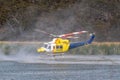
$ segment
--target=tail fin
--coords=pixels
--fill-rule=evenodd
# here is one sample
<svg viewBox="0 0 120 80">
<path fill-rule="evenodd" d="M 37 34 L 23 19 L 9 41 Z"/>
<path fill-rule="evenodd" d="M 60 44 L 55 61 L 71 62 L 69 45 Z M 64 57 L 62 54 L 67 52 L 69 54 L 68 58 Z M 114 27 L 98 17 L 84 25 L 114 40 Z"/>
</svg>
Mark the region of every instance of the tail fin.
<svg viewBox="0 0 120 80">
<path fill-rule="evenodd" d="M 95 37 L 95 33 L 91 33 L 90 35 L 90 39 L 85 43 L 90 44 L 91 44 Z"/>
<path fill-rule="evenodd" d="M 87 44 L 91 44 L 93 41 L 95 37 L 95 34 L 93 33 L 90 34 L 90 39 L 84 42 L 80 42 L 72 43 L 70 44 L 69 49 L 72 49 L 77 47 L 86 45 Z"/>
</svg>

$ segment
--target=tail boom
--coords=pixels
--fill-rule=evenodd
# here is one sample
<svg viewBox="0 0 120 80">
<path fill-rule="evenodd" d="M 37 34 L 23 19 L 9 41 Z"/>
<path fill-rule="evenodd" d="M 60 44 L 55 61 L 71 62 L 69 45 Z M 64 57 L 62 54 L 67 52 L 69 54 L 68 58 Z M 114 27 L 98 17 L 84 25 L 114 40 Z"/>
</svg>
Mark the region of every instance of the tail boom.
<svg viewBox="0 0 120 80">
<path fill-rule="evenodd" d="M 95 37 L 95 34 L 93 33 L 90 34 L 90 39 L 84 42 L 80 42 L 72 43 L 70 44 L 69 49 L 72 49 L 78 47 L 83 46 L 87 44 L 91 44 L 93 41 Z"/>
</svg>

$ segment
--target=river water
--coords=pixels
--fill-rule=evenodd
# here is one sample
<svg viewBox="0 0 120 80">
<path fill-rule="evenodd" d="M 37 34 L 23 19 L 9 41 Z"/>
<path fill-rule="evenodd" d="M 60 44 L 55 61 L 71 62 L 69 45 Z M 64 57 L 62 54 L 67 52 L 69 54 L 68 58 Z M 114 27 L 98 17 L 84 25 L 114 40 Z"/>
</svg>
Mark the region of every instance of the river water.
<svg viewBox="0 0 120 80">
<path fill-rule="evenodd" d="M 54 56 L 42 55 L 38 55 L 24 56 L 19 56 L 19 58 L 17 54 L 17 56 L 4 56 L 4 58 L 1 58 L 0 65 L 0 80 L 120 80 L 120 71 L 119 56 L 92 56 L 74 55 L 63 55 L 52 57 Z"/>
</svg>

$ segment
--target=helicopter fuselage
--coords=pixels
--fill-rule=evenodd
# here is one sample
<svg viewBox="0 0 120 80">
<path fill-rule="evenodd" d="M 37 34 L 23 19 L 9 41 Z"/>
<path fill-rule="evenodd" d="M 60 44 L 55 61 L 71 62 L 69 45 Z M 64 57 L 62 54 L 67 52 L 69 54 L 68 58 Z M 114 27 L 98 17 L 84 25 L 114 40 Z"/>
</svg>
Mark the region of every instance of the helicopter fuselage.
<svg viewBox="0 0 120 80">
<path fill-rule="evenodd" d="M 51 42 L 45 43 L 44 42 L 44 46 L 40 48 L 37 49 L 37 52 L 47 52 L 58 53 L 62 53 L 66 52 L 71 49 L 81 46 L 88 45 L 86 44 L 91 44 L 95 37 L 95 34 L 93 33 L 90 34 L 90 39 L 86 41 L 82 42 L 78 42 L 70 43 L 71 42 L 67 39 L 59 38 L 54 38 Z"/>
<path fill-rule="evenodd" d="M 37 51 L 38 52 L 51 52 L 56 53 L 65 52 L 69 50 L 70 42 L 69 40 L 60 38 L 54 38 L 53 41 L 46 43 L 44 43 L 44 47 L 39 48 Z"/>
</svg>

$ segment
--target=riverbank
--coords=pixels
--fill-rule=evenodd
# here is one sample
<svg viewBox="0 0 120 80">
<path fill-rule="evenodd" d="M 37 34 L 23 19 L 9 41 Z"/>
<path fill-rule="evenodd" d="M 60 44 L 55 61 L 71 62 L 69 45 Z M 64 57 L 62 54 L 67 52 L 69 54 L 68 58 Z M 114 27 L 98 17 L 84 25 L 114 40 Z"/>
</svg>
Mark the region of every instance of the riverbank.
<svg viewBox="0 0 120 80">
<path fill-rule="evenodd" d="M 84 46 L 73 49 L 67 52 L 68 53 L 73 54 L 88 55 L 119 55 L 120 53 L 120 42 L 101 42 L 103 43 L 97 42 L 95 42 L 89 45 Z M 14 42 L 5 41 L 1 41 L 0 44 L 0 53 L 3 54 L 7 55 L 21 53 L 19 52 L 26 53 L 33 53 L 31 54 L 37 53 L 36 50 L 38 48 L 42 46 L 43 42 L 23 42 L 15 41 L 17 42 L 12 41 Z"/>
</svg>

